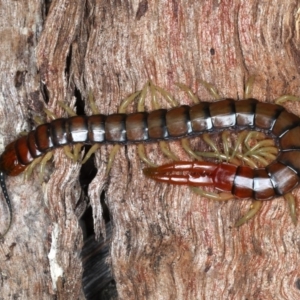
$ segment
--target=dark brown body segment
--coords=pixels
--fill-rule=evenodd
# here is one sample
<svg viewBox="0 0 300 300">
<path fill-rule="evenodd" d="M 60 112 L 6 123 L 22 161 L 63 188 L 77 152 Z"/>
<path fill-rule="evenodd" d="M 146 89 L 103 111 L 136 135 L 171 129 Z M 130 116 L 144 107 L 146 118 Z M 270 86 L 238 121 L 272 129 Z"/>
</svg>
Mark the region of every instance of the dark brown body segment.
<svg viewBox="0 0 300 300">
<path fill-rule="evenodd" d="M 190 134 L 192 130 L 190 122 L 189 113 L 190 107 L 188 106 L 181 106 L 172 109 L 167 112 L 166 117 L 166 125 L 168 133 L 170 137 L 178 137 Z"/>
<path fill-rule="evenodd" d="M 80 143 L 92 144 L 97 143 L 134 143 L 193 136 L 207 132 L 229 128 L 236 130 L 248 129 L 253 130 L 262 130 L 272 136 L 279 146 L 279 153 L 277 159 L 266 168 L 253 170 L 247 167 L 242 166 L 229 171 L 227 181 L 233 195 L 243 198 L 250 197 L 259 200 L 266 200 L 286 193 L 293 189 L 299 182 L 300 166 L 300 123 L 298 117 L 286 111 L 282 106 L 266 103 L 261 103 L 254 99 L 235 101 L 231 99 L 227 99 L 212 103 L 203 102 L 191 107 L 187 106 L 176 107 L 170 110 L 160 109 L 149 113 L 145 112 L 134 113 L 128 115 L 124 114 L 81 116 L 66 118 L 61 118 L 39 126 L 25 137 L 21 137 L 6 147 L 4 152 L 0 157 L 0 171 L 8 175 L 18 175 L 36 158 L 57 147 L 69 144 Z M 223 187 L 221 181 L 215 188 Z M 225 172 L 227 168 L 221 169 Z"/>
<path fill-rule="evenodd" d="M 88 141 L 89 139 L 88 132 L 88 128 L 87 117 L 83 116 L 74 116 L 66 120 L 67 135 L 67 139 L 69 143 L 84 143 Z"/>
<path fill-rule="evenodd" d="M 147 123 L 148 113 L 144 112 L 139 112 L 141 113 L 137 113 L 129 114 L 126 119 L 126 124 L 127 140 L 132 142 L 135 141 L 145 141 L 149 139 Z"/>
<path fill-rule="evenodd" d="M 232 99 L 224 99 L 226 100 L 215 102 L 210 104 L 210 114 L 212 121 L 213 126 L 218 129 L 223 128 L 232 127 L 236 125 L 236 118 L 234 100 Z"/>
</svg>

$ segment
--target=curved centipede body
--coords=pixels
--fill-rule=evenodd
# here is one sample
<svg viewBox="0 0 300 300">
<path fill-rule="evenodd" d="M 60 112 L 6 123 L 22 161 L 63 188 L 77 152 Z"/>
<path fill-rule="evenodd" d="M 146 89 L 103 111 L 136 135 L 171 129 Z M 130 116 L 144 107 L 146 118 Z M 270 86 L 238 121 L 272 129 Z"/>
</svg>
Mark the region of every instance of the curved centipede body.
<svg viewBox="0 0 300 300">
<path fill-rule="evenodd" d="M 49 123 L 42 124 L 25 136 L 19 138 L 8 145 L 0 157 L 0 175 L 1 185 L 8 205 L 9 200 L 5 186 L 4 175 L 15 176 L 21 173 L 36 159 L 43 156 L 48 152 L 56 148 L 78 143 L 87 144 L 101 144 L 105 143 L 120 144 L 155 142 L 162 140 L 169 140 L 200 135 L 206 132 L 221 131 L 227 129 L 238 130 L 251 130 L 262 131 L 275 140 L 278 150 L 277 158 L 266 167 L 255 169 L 245 166 L 236 166 L 225 163 L 220 164 L 200 162 L 191 163 L 181 162 L 156 168 L 148 168 L 143 172 L 148 176 L 159 181 L 196 186 L 211 185 L 220 190 L 227 191 L 240 198 L 252 198 L 256 200 L 269 200 L 288 193 L 298 185 L 300 173 L 300 119 L 295 115 L 286 111 L 281 105 L 262 103 L 252 98 L 247 100 L 235 101 L 231 99 L 226 99 L 216 102 L 202 102 L 193 106 L 184 105 L 170 109 L 158 109 L 151 112 L 140 112 L 128 114 L 121 113 L 109 115 L 98 114 L 89 116 L 76 116 L 56 119 Z M 173 174 L 179 170 L 188 172 L 188 174 L 180 175 Z"/>
</svg>

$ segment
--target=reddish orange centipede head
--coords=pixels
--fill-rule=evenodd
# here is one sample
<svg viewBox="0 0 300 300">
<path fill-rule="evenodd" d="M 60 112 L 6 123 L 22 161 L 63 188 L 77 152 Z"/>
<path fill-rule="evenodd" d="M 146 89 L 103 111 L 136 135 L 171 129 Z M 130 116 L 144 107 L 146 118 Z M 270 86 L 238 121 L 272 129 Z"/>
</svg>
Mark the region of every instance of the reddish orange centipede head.
<svg viewBox="0 0 300 300">
<path fill-rule="evenodd" d="M 7 175 L 12 176 L 16 176 L 23 172 L 26 167 L 25 165 L 19 163 L 15 150 L 15 142 L 13 142 L 6 146 L 5 150 L 0 157 L 0 171 L 1 171 Z"/>
</svg>

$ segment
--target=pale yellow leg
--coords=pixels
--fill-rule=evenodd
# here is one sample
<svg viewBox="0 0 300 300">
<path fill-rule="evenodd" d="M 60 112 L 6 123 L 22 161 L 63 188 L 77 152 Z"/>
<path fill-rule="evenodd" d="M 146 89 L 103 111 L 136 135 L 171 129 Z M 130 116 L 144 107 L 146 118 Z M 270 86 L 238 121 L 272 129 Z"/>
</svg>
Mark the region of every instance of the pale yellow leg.
<svg viewBox="0 0 300 300">
<path fill-rule="evenodd" d="M 90 107 L 93 114 L 95 115 L 100 114 L 100 112 L 97 106 L 96 107 L 96 103 L 95 103 L 93 94 L 91 90 L 89 90 L 88 98 L 89 106 Z"/>
<path fill-rule="evenodd" d="M 142 91 L 139 91 L 131 95 L 124 100 L 122 102 L 118 110 L 118 113 L 125 113 L 127 108 L 135 99 L 141 92 Z"/>
<path fill-rule="evenodd" d="M 144 112 L 145 110 L 145 100 L 147 92 L 147 91 L 149 87 L 150 82 L 148 81 L 144 86 L 141 92 L 138 102 L 138 107 L 137 111 L 140 112 Z"/>
<path fill-rule="evenodd" d="M 214 99 L 219 100 L 223 99 L 222 98 L 219 94 L 215 86 L 205 81 L 198 79 L 197 78 L 197 82 L 203 85 L 206 89 L 214 98 Z"/>
<path fill-rule="evenodd" d="M 296 205 L 295 198 L 291 193 L 287 193 L 289 194 L 284 195 L 284 197 L 288 204 L 291 218 L 292 218 L 292 221 L 296 226 L 297 222 Z"/>
<path fill-rule="evenodd" d="M 46 163 L 53 157 L 53 151 L 50 151 L 46 153 L 43 157 L 40 163 L 40 181 L 43 182 L 43 179 L 45 168 Z"/>
<path fill-rule="evenodd" d="M 168 144 L 164 141 L 160 141 L 159 144 L 160 148 L 165 155 L 169 158 L 173 160 L 177 161 L 179 160 L 177 156 L 171 151 L 170 150 Z"/>
<path fill-rule="evenodd" d="M 217 158 L 220 160 L 220 156 L 221 156 L 219 151 L 216 145 L 211 139 L 209 135 L 210 134 L 204 133 L 202 136 L 204 141 L 212 148 L 215 153 Z"/>
<path fill-rule="evenodd" d="M 256 200 L 252 202 L 250 209 L 243 217 L 236 222 L 235 226 L 238 227 L 244 224 L 249 220 L 254 217 L 261 208 L 262 206 L 262 201 L 256 201 Z"/>
<path fill-rule="evenodd" d="M 73 116 L 77 116 L 76 112 L 70 107 L 61 101 L 58 101 L 58 103 L 68 114 L 68 115 L 72 117 Z"/>
<path fill-rule="evenodd" d="M 197 187 L 190 187 L 190 188 L 193 192 L 197 194 L 208 198 L 213 200 L 222 201 L 226 201 L 234 198 L 234 196 L 230 193 L 221 192 L 223 193 L 217 193 L 205 191 Z"/>
<path fill-rule="evenodd" d="M 84 145 L 83 143 L 77 143 L 74 148 L 73 154 L 73 158 L 74 162 L 78 162 L 79 160 L 81 150 Z"/>
<path fill-rule="evenodd" d="M 275 100 L 276 105 L 277 104 L 281 104 L 288 101 L 300 101 L 300 98 L 292 95 L 284 95 L 280 97 Z"/>
<path fill-rule="evenodd" d="M 245 138 L 248 133 L 245 131 L 241 132 L 238 136 L 238 137 L 234 147 L 230 158 L 234 158 L 236 154 L 238 151 L 238 149 L 241 145 L 245 139 Z"/>
<path fill-rule="evenodd" d="M 43 109 L 43 110 L 46 114 L 51 120 L 54 120 L 58 118 L 55 114 L 46 108 Z"/>
<path fill-rule="evenodd" d="M 257 140 L 261 140 L 265 139 L 265 134 L 261 132 L 254 131 L 250 131 L 246 137 L 245 140 L 244 144 L 247 148 L 249 151 L 251 148 L 251 141 L 252 139 Z"/>
<path fill-rule="evenodd" d="M 157 90 L 163 97 L 171 106 L 171 107 L 175 107 L 179 106 L 179 103 L 172 97 L 170 93 L 158 86 L 153 85 L 153 84 L 151 81 L 151 83 L 153 86 L 155 90 Z"/>
<path fill-rule="evenodd" d="M 152 108 L 155 110 L 160 109 L 160 106 L 157 99 L 156 90 L 154 85 L 151 80 L 149 83 L 150 88 L 151 100 Z"/>
<path fill-rule="evenodd" d="M 152 167 L 157 167 L 157 165 L 150 161 L 146 155 L 145 150 L 145 148 L 143 144 L 139 144 L 138 147 L 138 154 L 141 159 L 147 164 Z"/>
<path fill-rule="evenodd" d="M 114 145 L 108 159 L 108 164 L 107 162 L 106 170 L 105 174 L 108 175 L 111 169 L 113 161 L 114 161 L 115 156 L 119 150 L 120 149 L 120 145 Z"/>
<path fill-rule="evenodd" d="M 258 168 L 257 164 L 250 158 L 245 156 L 241 153 L 236 153 L 236 157 L 240 159 L 242 161 L 248 166 L 252 168 Z"/>
<path fill-rule="evenodd" d="M 188 86 L 184 84 L 180 83 L 175 83 L 175 85 L 176 85 L 182 90 L 187 93 L 187 94 L 191 100 L 192 100 L 194 104 L 196 104 L 200 103 L 200 101 Z"/>
<path fill-rule="evenodd" d="M 193 158 L 197 160 L 201 161 L 203 160 L 201 156 L 197 155 L 197 153 L 191 149 L 190 144 L 187 138 L 183 138 L 182 140 L 181 138 L 181 143 L 184 150 Z"/>
<path fill-rule="evenodd" d="M 28 180 L 28 179 L 31 175 L 33 170 L 36 166 L 36 165 L 40 163 L 42 159 L 42 157 L 37 157 L 39 158 L 34 159 L 32 163 L 25 169 L 24 174 L 24 180 Z"/>
<path fill-rule="evenodd" d="M 42 118 L 38 116 L 34 116 L 33 119 L 36 124 L 36 125 L 40 125 L 45 123 L 45 122 Z"/>
<path fill-rule="evenodd" d="M 228 144 L 229 134 L 230 134 L 229 131 L 225 130 L 222 133 L 222 141 L 224 149 L 224 153 L 226 157 L 226 160 L 228 163 L 229 159 L 229 142 Z"/>
<path fill-rule="evenodd" d="M 65 155 L 69 158 L 74 161 L 74 156 L 69 145 L 65 145 L 64 147 L 63 145 L 63 148 Z"/>
<path fill-rule="evenodd" d="M 271 147 L 274 148 L 275 144 L 274 146 L 274 141 L 270 139 L 265 139 L 267 140 L 261 141 L 259 142 L 248 150 L 249 151 L 244 154 L 247 155 L 248 155 L 255 152 L 256 151 L 261 148 L 264 148 L 269 147 L 267 150 L 268 150 L 272 149 L 270 147 Z"/>
<path fill-rule="evenodd" d="M 253 87 L 255 79 L 255 75 L 251 75 L 253 76 L 250 76 L 245 85 L 244 95 L 244 99 L 248 99 L 251 98 L 252 90 L 253 92 Z"/>
<path fill-rule="evenodd" d="M 85 155 L 84 158 L 81 163 L 83 164 L 86 163 L 86 162 L 92 155 L 93 154 L 100 148 L 100 144 L 94 144 Z"/>
</svg>

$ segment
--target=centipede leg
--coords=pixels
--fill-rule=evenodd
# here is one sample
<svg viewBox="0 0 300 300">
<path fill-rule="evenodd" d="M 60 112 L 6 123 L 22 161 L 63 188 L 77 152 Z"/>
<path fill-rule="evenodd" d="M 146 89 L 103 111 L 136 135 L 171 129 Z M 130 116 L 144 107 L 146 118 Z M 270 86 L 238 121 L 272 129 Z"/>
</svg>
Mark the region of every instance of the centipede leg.
<svg viewBox="0 0 300 300">
<path fill-rule="evenodd" d="M 274 100 L 276 101 L 273 101 L 277 104 L 281 104 L 288 101 L 300 101 L 300 98 L 292 95 L 284 95 L 280 97 Z"/>
<path fill-rule="evenodd" d="M 291 193 L 287 193 L 289 194 L 284 195 L 284 197 L 288 204 L 291 218 L 292 218 L 292 221 L 296 226 L 297 222 L 296 205 L 295 198 Z"/>
<path fill-rule="evenodd" d="M 238 227 L 244 224 L 249 220 L 254 217 L 261 208 L 262 206 L 262 201 L 253 201 L 251 205 L 250 210 L 241 218 L 235 223 L 235 226 Z"/>
<path fill-rule="evenodd" d="M 235 197 L 230 193 L 223 192 L 221 193 L 217 193 L 205 191 L 201 189 L 198 187 L 190 187 L 190 188 L 194 193 L 207 198 L 210 199 L 220 201 L 227 201 L 232 199 Z"/>
<path fill-rule="evenodd" d="M 55 114 L 48 109 L 46 108 L 43 109 L 43 110 L 46 114 L 51 120 L 54 120 L 58 118 Z"/>
<path fill-rule="evenodd" d="M 205 81 L 198 79 L 197 78 L 197 82 L 203 85 L 206 89 L 214 98 L 214 99 L 219 100 L 221 100 L 221 97 L 218 92 L 215 86 Z"/>
<path fill-rule="evenodd" d="M 80 157 L 80 155 L 83 145 L 83 143 L 77 143 L 74 148 L 73 153 L 73 158 L 74 162 L 78 162 Z"/>
<path fill-rule="evenodd" d="M 203 160 L 201 156 L 197 155 L 197 153 L 191 149 L 190 144 L 187 138 L 183 138 L 182 140 L 181 138 L 181 143 L 183 148 L 186 152 L 187 153 L 193 158 L 197 160 L 201 161 Z"/>
<path fill-rule="evenodd" d="M 210 136 L 206 133 L 205 132 L 202 136 L 203 141 L 204 141 L 212 148 L 214 152 L 198 152 L 197 150 L 196 154 L 201 156 L 204 157 L 208 157 L 215 158 L 221 161 L 222 159 L 222 157 L 216 144 L 211 140 Z"/>
<path fill-rule="evenodd" d="M 255 77 L 257 76 L 253 75 L 249 77 L 245 85 L 244 94 L 244 99 L 247 99 L 251 97 L 254 83 L 255 79 Z"/>
<path fill-rule="evenodd" d="M 34 159 L 32 163 L 25 169 L 24 174 L 24 179 L 27 180 L 31 175 L 34 168 L 41 162 L 42 158 L 43 157 L 39 157 L 39 158 Z"/>
<path fill-rule="evenodd" d="M 42 118 L 38 116 L 34 116 L 33 118 L 33 122 L 34 121 L 36 125 L 40 125 L 46 122 L 42 119 Z"/>
<path fill-rule="evenodd" d="M 145 148 L 143 144 L 139 144 L 138 147 L 138 154 L 141 159 L 147 164 L 152 167 L 156 167 L 157 165 L 150 161 L 148 157 L 147 157 L 145 152 Z"/>
<path fill-rule="evenodd" d="M 120 145 L 114 145 L 110 154 L 108 160 L 106 168 L 105 174 L 108 175 L 111 169 L 113 161 L 114 161 L 115 156 L 119 150 L 120 149 Z"/>
<path fill-rule="evenodd" d="M 65 155 L 69 158 L 74 161 L 74 156 L 69 145 L 65 145 L 63 148 Z"/>
<path fill-rule="evenodd" d="M 200 100 L 198 98 L 192 91 L 188 86 L 182 83 L 177 83 L 179 82 L 175 83 L 175 85 L 177 85 L 180 89 L 186 93 L 193 102 L 195 104 L 201 103 L 200 102 Z"/>
<path fill-rule="evenodd" d="M 154 85 L 150 80 L 150 88 L 151 90 L 151 86 L 155 88 L 154 89 L 160 93 L 163 97 L 171 106 L 171 107 L 175 107 L 179 105 L 179 103 L 172 97 L 170 93 L 158 86 L 154 86 Z M 159 107 L 159 105 L 155 106 L 159 108 L 154 108 L 156 109 L 160 108 Z"/>
<path fill-rule="evenodd" d="M 47 152 L 45 156 L 42 159 L 40 163 L 40 181 L 43 182 L 43 179 L 45 170 L 45 166 L 48 161 L 53 157 L 53 151 L 48 151 L 50 152 Z"/>
<path fill-rule="evenodd" d="M 85 155 L 84 158 L 81 163 L 83 164 L 86 163 L 87 160 L 100 148 L 100 144 L 94 144 Z"/>
<path fill-rule="evenodd" d="M 100 112 L 96 105 L 95 100 L 94 102 L 94 97 L 92 91 L 93 90 L 89 90 L 88 99 L 89 106 L 91 109 L 93 114 L 100 114 Z"/>
<path fill-rule="evenodd" d="M 67 112 L 69 116 L 77 116 L 76 112 L 69 106 L 62 102 L 63 101 L 58 101 L 59 106 L 60 106 Z"/>
</svg>

